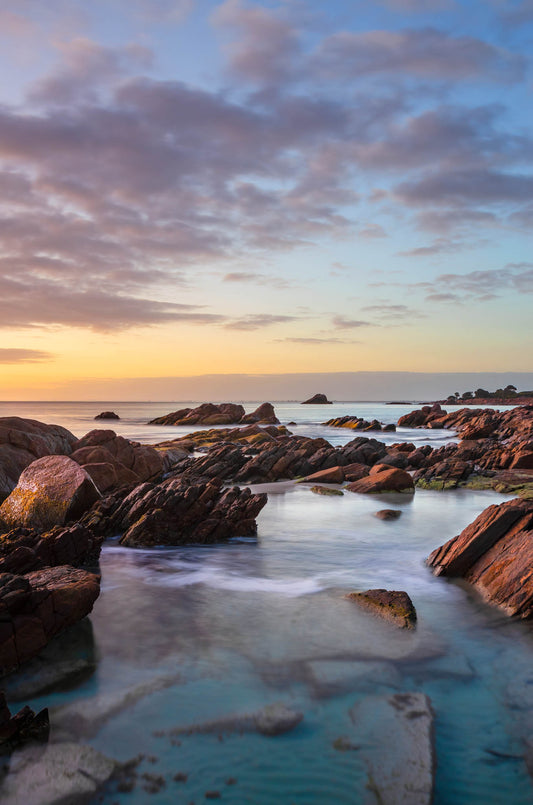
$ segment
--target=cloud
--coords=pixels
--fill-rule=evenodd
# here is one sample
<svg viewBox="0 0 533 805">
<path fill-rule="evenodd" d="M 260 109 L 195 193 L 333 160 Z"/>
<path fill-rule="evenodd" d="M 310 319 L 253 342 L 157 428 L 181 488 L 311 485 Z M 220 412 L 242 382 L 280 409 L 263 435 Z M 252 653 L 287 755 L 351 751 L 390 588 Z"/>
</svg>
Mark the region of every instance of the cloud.
<svg viewBox="0 0 533 805">
<path fill-rule="evenodd" d="M 414 318 L 424 318 L 425 314 L 404 304 L 396 303 L 382 303 L 380 304 L 375 304 L 363 307 L 363 311 L 374 313 L 381 318 L 386 321 L 408 320 Z"/>
<path fill-rule="evenodd" d="M 351 78 L 384 74 L 411 75 L 421 79 L 464 80 L 490 76 L 492 80 L 505 83 L 522 80 L 527 62 L 524 57 L 470 36 L 454 36 L 435 28 L 424 28 L 399 31 L 377 30 L 354 33 L 346 31 L 327 37 L 321 44 L 315 56 L 315 68 L 325 76 Z"/>
<path fill-rule="evenodd" d="M 348 319 L 340 315 L 335 315 L 332 320 L 334 327 L 340 329 L 353 329 L 368 326 L 372 326 L 371 322 L 360 320 Z"/>
<path fill-rule="evenodd" d="M 478 302 L 490 301 L 497 298 L 504 292 L 510 290 L 523 294 L 533 294 L 533 265 L 529 263 L 507 264 L 501 269 L 477 270 L 463 274 L 449 273 L 439 275 L 433 282 L 418 283 L 412 286 L 424 289 L 427 301 L 442 302 L 455 302 L 463 300 L 470 300 Z"/>
<path fill-rule="evenodd" d="M 132 71 L 150 69 L 154 57 L 150 49 L 137 44 L 132 44 L 117 48 L 106 47 L 88 39 L 80 37 L 67 42 L 60 43 L 56 46 L 62 57 L 61 65 L 45 78 L 35 83 L 29 90 L 29 98 L 32 102 L 65 105 L 73 102 L 94 103 L 98 98 L 98 89 L 109 86 Z"/>
<path fill-rule="evenodd" d="M 417 247 L 404 251 L 398 252 L 399 256 L 408 257 L 429 257 L 440 254 L 451 254 L 456 253 L 466 248 L 467 244 L 455 241 L 445 238 L 438 238 L 431 244 L 427 246 Z"/>
<path fill-rule="evenodd" d="M 334 337 L 327 337 L 323 338 L 315 337 L 289 337 L 281 339 L 276 339 L 277 342 L 314 345 L 333 344 L 357 344 L 362 342 L 355 340 L 347 340 Z"/>
<path fill-rule="evenodd" d="M 266 8 L 258 5 L 245 5 L 239 0 L 227 0 L 217 7 L 211 18 L 216 27 L 237 31 L 236 39 L 227 48 L 230 71 L 246 79 L 275 84 L 288 78 L 292 71 L 294 62 L 299 49 L 296 35 L 291 25 L 277 14 Z"/>
<path fill-rule="evenodd" d="M 254 272 L 230 272 L 223 277 L 223 282 L 236 283 L 248 283 L 272 287 L 278 289 L 285 289 L 290 287 L 288 282 L 283 278 Z"/>
<path fill-rule="evenodd" d="M 388 236 L 385 230 L 380 224 L 374 223 L 369 223 L 362 229 L 358 231 L 358 236 L 367 239 L 371 239 L 384 238 Z"/>
<path fill-rule="evenodd" d="M 533 0 L 508 0 L 502 3 L 502 9 L 499 15 L 501 22 L 508 26 L 519 27 L 526 25 L 533 20 Z"/>
<path fill-rule="evenodd" d="M 227 320 L 222 315 L 206 312 L 197 306 L 159 301 L 126 295 L 117 289 L 112 294 L 96 289 L 76 290 L 65 286 L 60 279 L 34 279 L 30 287 L 22 280 L 0 278 L 0 328 L 47 326 L 55 324 L 93 329 L 97 331 L 106 332 L 140 326 L 148 326 L 170 322 L 189 324 L 218 324 Z"/>
<path fill-rule="evenodd" d="M 54 356 L 48 352 L 30 349 L 14 348 L 0 348 L 0 364 L 14 364 L 25 363 L 48 362 L 53 360 Z"/>
<path fill-rule="evenodd" d="M 434 173 L 430 174 L 420 180 L 402 183 L 396 187 L 396 196 L 406 203 L 415 205 L 432 204 L 442 205 L 457 204 L 467 206 L 472 203 L 492 204 L 528 202 L 533 195 L 533 175 L 506 173 L 488 169 L 479 169 Z"/>
<path fill-rule="evenodd" d="M 298 317 L 287 315 L 265 314 L 251 314 L 244 317 L 236 319 L 223 325 L 226 329 L 235 330 L 250 331 L 262 329 L 277 324 L 283 324 L 297 320 Z"/>
</svg>

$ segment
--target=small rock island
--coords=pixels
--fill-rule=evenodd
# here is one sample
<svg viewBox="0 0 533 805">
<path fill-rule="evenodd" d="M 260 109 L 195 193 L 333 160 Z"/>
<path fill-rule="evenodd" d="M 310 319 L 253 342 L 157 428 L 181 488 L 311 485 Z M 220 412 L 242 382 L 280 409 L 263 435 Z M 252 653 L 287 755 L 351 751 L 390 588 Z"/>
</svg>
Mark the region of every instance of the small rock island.
<svg viewBox="0 0 533 805">
<path fill-rule="evenodd" d="M 302 402 L 301 404 L 318 404 L 322 405 L 327 404 L 332 404 L 332 402 L 328 400 L 326 395 L 321 393 L 317 393 L 310 398 Z"/>
</svg>

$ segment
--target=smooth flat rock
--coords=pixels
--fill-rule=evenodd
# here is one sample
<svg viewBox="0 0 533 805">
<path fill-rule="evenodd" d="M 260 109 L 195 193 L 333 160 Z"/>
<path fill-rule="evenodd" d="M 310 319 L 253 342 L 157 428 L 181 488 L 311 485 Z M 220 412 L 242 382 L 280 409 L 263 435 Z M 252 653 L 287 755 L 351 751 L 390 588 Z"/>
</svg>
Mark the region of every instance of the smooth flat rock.
<svg viewBox="0 0 533 805">
<path fill-rule="evenodd" d="M 88 801 L 111 776 L 116 767 L 117 763 L 89 746 L 73 743 L 49 744 L 44 751 L 36 747 L 29 747 L 15 753 L 12 757 L 9 770 L 0 787 L 0 800 L 3 805 L 75 805 Z"/>
<path fill-rule="evenodd" d="M 387 697 L 370 696 L 357 703 L 349 712 L 354 726 L 353 741 L 361 746 L 360 752 L 368 771 L 368 784 L 369 794 L 367 802 L 373 805 L 430 805 L 433 798 L 435 768 L 436 764 L 434 746 L 434 716 L 429 697 L 421 693 L 400 693 Z"/>
</svg>

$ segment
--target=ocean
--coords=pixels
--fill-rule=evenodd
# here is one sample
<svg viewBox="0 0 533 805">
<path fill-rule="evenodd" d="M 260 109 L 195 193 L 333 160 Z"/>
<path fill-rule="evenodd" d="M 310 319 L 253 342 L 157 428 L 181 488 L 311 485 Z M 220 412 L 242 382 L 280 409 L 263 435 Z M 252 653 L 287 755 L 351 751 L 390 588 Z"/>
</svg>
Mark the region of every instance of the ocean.
<svg viewBox="0 0 533 805">
<path fill-rule="evenodd" d="M 428 554 L 471 522 L 488 505 L 508 499 L 494 492 L 460 490 L 441 492 L 418 490 L 412 498 L 401 495 L 324 497 L 312 494 L 308 485 L 269 484 L 269 501 L 258 517 L 258 538 L 233 540 L 224 545 L 132 550 L 109 540 L 101 554 L 102 591 L 83 633 L 73 637 L 66 654 L 75 660 L 90 658 L 92 669 L 68 687 L 21 700 L 36 709 L 50 707 L 53 739 L 69 735 L 123 762 L 142 753 L 135 787 L 130 792 L 111 787 L 93 802 L 139 805 L 204 802 L 208 792 L 233 805 L 329 805 L 374 802 L 361 739 L 365 725 L 352 720 L 353 706 L 369 698 L 414 690 L 429 695 L 434 713 L 437 762 L 435 805 L 524 805 L 533 801 L 532 781 L 524 761 L 525 742 L 533 737 L 533 627 L 510 619 L 483 602 L 469 586 L 433 576 L 423 563 Z M 185 433 L 185 429 L 147 425 L 149 419 L 194 403 L 0 403 L 0 416 L 17 415 L 63 425 L 80 436 L 94 427 L 104 427 L 140 442 L 162 441 Z M 414 406 L 364 402 L 314 406 L 275 402 L 278 419 L 296 433 L 324 437 L 336 445 L 350 440 L 356 433 L 324 427 L 320 422 L 346 413 L 392 423 Z M 239 731 L 181 734 L 180 730 L 229 716 L 255 712 L 272 702 L 281 702 L 304 714 L 301 722 L 293 731 L 274 737 Z M 400 631 L 363 611 L 344 598 L 349 591 L 380 587 L 408 591 L 418 612 L 418 624 L 413 632 Z M 407 430 L 374 435 L 383 441 L 445 444 L 455 437 L 451 432 Z M 378 508 L 401 508 L 401 519 L 386 523 L 374 516 Z M 111 409 L 122 417 L 118 422 L 94 422 L 95 413 Z M 385 733 L 375 749 L 389 755 L 397 750 Z M 32 682 L 29 672 L 19 675 L 19 682 Z M 247 413 L 259 403 L 245 403 Z"/>
</svg>

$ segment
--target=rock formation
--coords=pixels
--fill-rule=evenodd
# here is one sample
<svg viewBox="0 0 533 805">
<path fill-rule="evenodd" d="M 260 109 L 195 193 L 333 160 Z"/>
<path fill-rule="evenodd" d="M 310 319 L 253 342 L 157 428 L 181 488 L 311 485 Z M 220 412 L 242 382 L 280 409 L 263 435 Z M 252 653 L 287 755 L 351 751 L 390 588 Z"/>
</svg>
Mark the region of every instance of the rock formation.
<svg viewBox="0 0 533 805">
<path fill-rule="evenodd" d="M 25 527 L 46 530 L 57 525 L 62 525 L 81 516 L 100 496 L 98 490 L 85 470 L 69 457 L 54 455 L 38 459 L 28 466 L 22 473 L 15 488 L 0 506 L 0 526 L 3 522 L 8 528 Z"/>
<path fill-rule="evenodd" d="M 325 426 L 340 428 L 345 428 L 353 430 L 368 431 L 379 431 L 390 432 L 396 430 L 396 426 L 393 424 L 384 425 L 376 419 L 368 421 L 363 418 L 348 415 L 341 417 L 333 418 L 321 424 Z"/>
<path fill-rule="evenodd" d="M 122 534 L 121 544 L 130 547 L 160 545 L 175 545 L 191 543 L 206 544 L 223 541 L 235 536 L 253 536 L 257 529 L 255 518 L 266 503 L 266 494 L 252 495 L 249 489 L 230 488 L 222 489 L 220 480 L 203 483 L 191 483 L 175 477 L 157 485 L 145 483 L 137 487 L 124 499 L 112 496 L 102 501 L 84 518 L 84 523 L 101 535 Z"/>
<path fill-rule="evenodd" d="M 253 424 L 253 423 L 278 424 L 280 420 L 276 418 L 273 406 L 269 403 L 263 403 L 253 412 L 246 414 L 243 406 L 232 403 L 226 403 L 218 405 L 210 403 L 204 403 L 196 408 L 185 408 L 151 420 L 149 424 L 156 424 L 177 426 L 204 425 Z"/>
<path fill-rule="evenodd" d="M 93 479 L 99 490 L 103 493 L 121 486 L 133 486 L 142 482 L 160 478 L 165 466 L 164 457 L 154 447 L 126 439 L 109 430 L 94 429 L 88 433 L 74 444 L 71 456 Z"/>
<path fill-rule="evenodd" d="M 369 475 L 361 479 L 350 484 L 346 487 L 349 491 L 358 493 L 369 494 L 388 492 L 414 493 L 414 483 L 411 475 L 403 470 L 383 464 L 376 464 L 370 471 Z"/>
<path fill-rule="evenodd" d="M 414 628 L 416 623 L 416 611 L 408 594 L 403 591 L 391 591 L 383 589 L 374 589 L 363 592 L 351 592 L 346 597 L 371 612 L 401 628 Z"/>
<path fill-rule="evenodd" d="M 0 572 L 0 673 L 6 674 L 37 654 L 54 635 L 85 617 L 91 610 L 100 590 L 100 579 L 98 575 L 68 566 L 60 566 L 34 571 L 21 575 Z"/>
<path fill-rule="evenodd" d="M 87 528 L 79 524 L 68 526 L 58 526 L 45 532 L 27 528 L 18 528 L 0 536 L 0 573 L 10 573 L 23 574 L 38 569 L 60 565 L 69 565 L 75 567 L 86 565 L 96 565 L 99 556 L 102 540 Z"/>
<path fill-rule="evenodd" d="M 310 398 L 302 402 L 301 404 L 315 404 L 313 405 L 320 404 L 320 405 L 327 404 L 333 404 L 328 400 L 326 395 L 321 393 L 317 393 Z"/>
<path fill-rule="evenodd" d="M 66 429 L 57 425 L 48 425 L 34 420 L 15 417 L 1 417 L 0 422 L 0 502 L 6 498 L 15 487 L 22 471 L 36 459 L 51 455 L 68 455 L 72 452 L 73 446 L 76 442 L 76 437 Z"/>
<path fill-rule="evenodd" d="M 119 420 L 120 418 L 115 412 L 111 411 L 105 411 L 100 413 L 93 418 L 96 420 Z"/>
<path fill-rule="evenodd" d="M 498 606 L 508 614 L 523 618 L 533 618 L 533 500 L 514 499 L 499 505 L 489 506 L 460 534 L 432 552 L 428 559 L 428 564 L 436 575 L 440 575 L 463 578 L 474 585 L 486 600 Z"/>
</svg>

